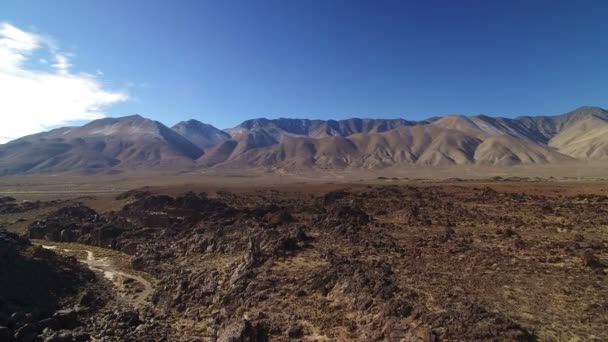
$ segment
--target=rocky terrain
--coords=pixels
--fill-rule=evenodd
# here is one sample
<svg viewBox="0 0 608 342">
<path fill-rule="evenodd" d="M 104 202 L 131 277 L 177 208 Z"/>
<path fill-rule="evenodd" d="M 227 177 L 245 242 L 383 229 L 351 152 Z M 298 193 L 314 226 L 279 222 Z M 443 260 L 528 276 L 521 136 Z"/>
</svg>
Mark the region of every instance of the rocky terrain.
<svg viewBox="0 0 608 342">
<path fill-rule="evenodd" d="M 248 120 L 233 128 L 222 130 L 195 120 L 181 122 L 170 128 L 161 123 L 137 115 L 96 120 L 81 127 L 66 127 L 21 138 L 0 146 L 0 175 L 75 173 L 80 174 L 109 174 L 130 171 L 156 171 L 187 172 L 242 170 L 273 172 L 296 172 L 320 170 L 345 170 L 380 169 L 392 167 L 483 166 L 510 167 L 520 165 L 569 164 L 578 163 L 582 169 L 587 162 L 608 162 L 608 111 L 595 107 L 582 107 L 569 113 L 553 116 L 526 116 L 515 118 L 451 115 L 415 122 L 402 119 L 364 119 L 356 118 L 344 120 L 270 119 L 263 118 Z"/>
<path fill-rule="evenodd" d="M 155 313 L 135 304 L 126 298 L 119 296 L 115 286 L 82 264 L 72 255 L 65 256 L 8 231 L 0 228 L 0 342 L 68 342 L 161 340 L 168 329 L 154 320 Z M 140 291 L 136 286 L 127 280 L 125 284 L 127 296 Z"/>
<path fill-rule="evenodd" d="M 122 206 L 116 211 L 100 211 L 76 201 L 66 202 L 29 223 L 29 237 L 112 249 L 128 254 L 127 272 L 152 279 L 153 292 L 141 306 L 127 299 L 139 290 L 133 285 L 126 286 L 127 298 L 115 292 L 116 283 L 83 276 L 69 283 L 76 287 L 86 285 L 104 293 L 104 300 L 77 318 L 85 324 L 71 335 L 83 333 L 104 341 L 147 340 L 194 341 L 341 340 L 431 341 L 462 340 L 470 341 L 607 340 L 608 284 L 605 279 L 608 260 L 608 188 L 598 182 L 593 191 L 576 190 L 577 184 L 495 181 L 481 183 L 453 180 L 442 183 L 407 182 L 396 185 L 327 185 L 324 190 L 299 186 L 271 189 L 227 190 L 177 192 L 173 189 L 148 188 L 131 190 L 114 198 Z M 27 241 L 7 233 L 14 248 L 55 254 L 30 245 Z M 89 274 L 72 263 L 69 275 Z M 23 312 L 33 311 L 24 303 L 20 303 Z M 48 313 L 62 305 L 53 304 Z"/>
<path fill-rule="evenodd" d="M 91 336 L 82 329 L 83 324 L 82 320 L 96 304 L 92 294 L 85 289 L 94 279 L 94 274 L 80 265 L 74 257 L 62 257 L 39 246 L 32 245 L 28 240 L 0 228 L 0 341 L 89 341 Z"/>
</svg>

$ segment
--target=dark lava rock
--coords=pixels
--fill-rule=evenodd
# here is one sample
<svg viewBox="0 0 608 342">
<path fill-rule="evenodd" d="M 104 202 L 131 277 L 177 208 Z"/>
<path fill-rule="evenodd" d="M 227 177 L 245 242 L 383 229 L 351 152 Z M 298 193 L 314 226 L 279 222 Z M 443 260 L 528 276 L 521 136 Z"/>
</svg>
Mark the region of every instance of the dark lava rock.
<svg viewBox="0 0 608 342">
<path fill-rule="evenodd" d="M 57 320 L 60 324 L 62 328 L 67 329 L 73 329 L 78 326 L 80 325 L 80 324 L 77 319 L 77 315 L 75 311 L 71 310 L 58 310 L 53 316 L 53 318 Z"/>
<path fill-rule="evenodd" d="M 268 337 L 266 332 L 264 329 L 260 329 L 253 326 L 252 323 L 246 320 L 241 321 L 230 325 L 219 335 L 218 342 L 263 342 L 268 341 Z"/>
<path fill-rule="evenodd" d="M 130 190 L 122 193 L 117 196 L 116 197 L 117 200 L 134 199 L 139 199 L 150 196 L 151 192 L 147 190 L 143 189 L 133 189 L 135 190 Z"/>
<path fill-rule="evenodd" d="M 14 336 L 17 341 L 20 342 L 29 342 L 34 341 L 34 340 L 37 336 L 40 330 L 38 326 L 35 324 L 28 323 L 23 326 L 17 330 L 16 331 Z"/>
<path fill-rule="evenodd" d="M 189 192 L 175 198 L 165 195 L 154 195 L 141 198 L 125 206 L 117 215 L 139 223 L 141 225 L 154 228 L 160 228 L 173 227 L 177 229 L 193 225 L 204 218 L 208 219 L 218 216 L 223 217 L 230 216 L 233 210 L 224 203 L 214 199 L 209 199 L 205 193 L 199 194 Z"/>
<path fill-rule="evenodd" d="M 287 334 L 289 338 L 299 338 L 303 337 L 304 333 L 303 327 L 299 324 L 294 324 L 296 325 L 292 325 L 287 331 Z"/>
<path fill-rule="evenodd" d="M 598 258 L 592 253 L 588 251 L 581 256 L 583 266 L 595 269 L 600 269 L 604 266 Z"/>
<path fill-rule="evenodd" d="M 385 311 L 385 315 L 389 316 L 400 317 L 406 317 L 410 315 L 414 310 L 413 306 L 409 303 L 401 299 L 397 299 L 392 301 L 386 306 Z"/>
<path fill-rule="evenodd" d="M 0 342 L 12 342 L 14 341 L 13 334 L 12 330 L 11 330 L 7 327 L 3 326 L 0 326 Z"/>
<path fill-rule="evenodd" d="M 45 339 L 44 342 L 74 342 L 74 338 L 72 332 L 68 331 L 59 331 L 54 333 L 50 336 Z"/>
<path fill-rule="evenodd" d="M 15 198 L 8 196 L 4 196 L 6 197 L 0 197 L 0 203 L 15 202 L 16 200 Z"/>
<path fill-rule="evenodd" d="M 274 213 L 270 213 L 266 215 L 266 218 L 270 225 L 275 227 L 294 222 L 295 220 L 293 216 L 288 212 L 284 210 L 282 210 Z"/>
<path fill-rule="evenodd" d="M 84 231 L 90 230 L 93 225 L 99 222 L 100 216 L 92 209 L 85 206 L 72 206 L 62 208 L 48 215 L 46 219 L 32 223 L 29 228 L 29 238 L 34 239 L 44 239 L 54 241 L 74 242 Z"/>
<path fill-rule="evenodd" d="M 49 330 L 57 331 L 61 329 L 61 323 L 55 318 L 48 318 L 42 320 L 38 322 L 39 327 L 43 330 L 46 328 L 51 329 Z"/>
<path fill-rule="evenodd" d="M 76 294 L 82 286 L 95 278 L 94 274 L 78 263 L 71 263 L 65 258 L 51 251 L 43 251 L 40 247 L 34 246 L 26 239 L 21 238 L 15 234 L 0 230 L 0 293 L 2 297 L 0 311 L 3 315 L 12 314 L 10 319 L 6 322 L 8 327 L 15 330 L 24 324 L 33 322 L 33 317 L 29 317 L 22 312 L 36 312 L 46 318 L 61 306 L 63 300 Z M 50 287 L 54 291 L 49 291 Z"/>
<path fill-rule="evenodd" d="M 86 307 L 99 307 L 103 305 L 103 300 L 94 294 L 93 292 L 86 290 L 79 296 L 78 303 L 79 304 Z"/>
<path fill-rule="evenodd" d="M 79 333 L 73 333 L 73 337 L 75 342 L 87 342 L 91 340 L 91 336 L 87 333 L 81 332 L 77 332 Z"/>
<path fill-rule="evenodd" d="M 43 220 L 39 220 L 32 223 L 29 227 L 29 237 L 33 239 L 42 239 L 54 241 L 71 242 L 76 242 L 103 247 L 117 248 L 118 238 L 123 234 L 134 229 L 135 225 L 116 215 L 102 216 L 90 208 L 81 205 L 77 206 L 65 207 L 51 213 Z"/>
<path fill-rule="evenodd" d="M 137 326 L 142 323 L 137 313 L 133 312 L 122 312 L 118 315 L 117 320 L 120 322 L 128 324 L 128 326 L 134 327 Z"/>
<path fill-rule="evenodd" d="M 350 234 L 357 233 L 362 228 L 369 224 L 373 218 L 360 208 L 352 206 L 340 206 L 336 208 L 333 208 L 323 217 L 318 221 L 319 225 L 327 229 L 331 229 L 341 234 Z"/>
<path fill-rule="evenodd" d="M 12 313 L 8 320 L 8 326 L 14 329 L 20 327 L 26 323 L 26 316 L 23 312 L 19 311 Z"/>
<path fill-rule="evenodd" d="M 339 200 L 344 198 L 348 196 L 349 194 L 348 192 L 342 191 L 332 191 L 334 192 L 329 192 L 322 197 L 322 204 L 324 205 L 328 205 L 333 204 Z"/>
</svg>

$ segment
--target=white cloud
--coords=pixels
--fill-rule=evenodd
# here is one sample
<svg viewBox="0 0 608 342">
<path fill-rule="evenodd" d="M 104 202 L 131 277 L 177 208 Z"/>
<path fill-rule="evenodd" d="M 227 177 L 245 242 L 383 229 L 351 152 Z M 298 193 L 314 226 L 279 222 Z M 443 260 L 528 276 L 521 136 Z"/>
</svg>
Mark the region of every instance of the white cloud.
<svg viewBox="0 0 608 342">
<path fill-rule="evenodd" d="M 67 74 L 71 65 L 69 62 L 68 57 L 59 53 L 58 52 L 55 56 L 56 63 L 52 65 L 59 73 L 63 74 Z"/>
<path fill-rule="evenodd" d="M 70 55 L 59 50 L 51 40 L 35 33 L 27 32 L 7 23 L 0 23 L 0 116 L 2 120 L 0 127 L 0 144 L 24 135 L 35 133 L 76 121 L 97 119 L 105 116 L 104 107 L 129 99 L 126 93 L 106 90 L 95 76 L 85 73 L 75 73 L 71 71 Z M 45 65 L 46 70 L 34 70 L 24 66 L 37 50 L 45 50 L 53 56 L 51 65 Z M 46 64 L 47 59 L 37 58 L 42 64 Z"/>
</svg>

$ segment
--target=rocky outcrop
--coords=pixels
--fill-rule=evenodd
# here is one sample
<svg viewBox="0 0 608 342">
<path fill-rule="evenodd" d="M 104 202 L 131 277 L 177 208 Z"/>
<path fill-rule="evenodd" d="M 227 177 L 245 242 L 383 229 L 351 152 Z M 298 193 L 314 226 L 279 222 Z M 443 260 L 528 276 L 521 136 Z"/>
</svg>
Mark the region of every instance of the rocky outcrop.
<svg viewBox="0 0 608 342">
<path fill-rule="evenodd" d="M 94 280 L 94 274 L 80 265 L 73 258 L 63 257 L 41 247 L 32 245 L 28 240 L 0 228 L 0 341 L 89 341 L 88 335 L 82 331 L 72 333 L 64 330 L 73 330 L 81 326 L 78 312 L 83 310 L 82 305 L 76 309 L 61 309 L 67 303 L 74 302 L 82 289 Z"/>
<path fill-rule="evenodd" d="M 119 244 L 118 237 L 135 227 L 127 221 L 117 217 L 104 217 L 92 209 L 82 205 L 65 207 L 51 213 L 44 219 L 33 222 L 29 227 L 29 237 L 32 239 L 39 239 L 62 242 L 78 242 L 102 247 L 119 249 L 123 246 Z"/>
</svg>

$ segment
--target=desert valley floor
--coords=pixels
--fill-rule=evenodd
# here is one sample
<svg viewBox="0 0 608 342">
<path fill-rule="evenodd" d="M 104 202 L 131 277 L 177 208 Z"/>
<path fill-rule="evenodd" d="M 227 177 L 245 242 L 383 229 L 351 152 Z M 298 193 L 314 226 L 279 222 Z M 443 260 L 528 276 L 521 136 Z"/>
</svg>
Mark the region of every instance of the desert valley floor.
<svg viewBox="0 0 608 342">
<path fill-rule="evenodd" d="M 593 172 L 567 171 L 568 177 L 559 177 L 556 170 L 533 176 L 512 176 L 423 178 L 423 173 L 407 176 L 394 174 L 356 175 L 330 177 L 170 175 L 131 177 L 122 175 L 91 177 L 0 177 L 0 241 L 0 341 L 113 341 L 350 341 L 608 341 L 608 183 L 600 168 Z"/>
</svg>

